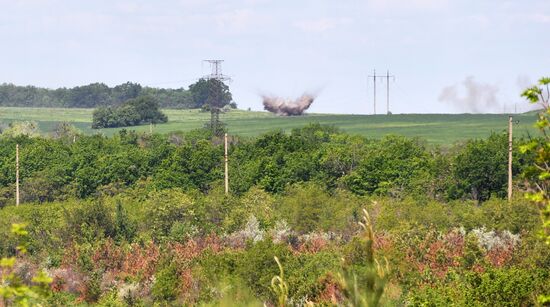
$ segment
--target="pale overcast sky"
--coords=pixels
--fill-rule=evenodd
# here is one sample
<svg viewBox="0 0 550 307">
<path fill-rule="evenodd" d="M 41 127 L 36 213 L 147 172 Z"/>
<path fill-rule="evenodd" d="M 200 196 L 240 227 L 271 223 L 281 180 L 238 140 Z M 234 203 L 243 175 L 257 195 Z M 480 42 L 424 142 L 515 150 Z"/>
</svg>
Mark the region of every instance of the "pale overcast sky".
<svg viewBox="0 0 550 307">
<path fill-rule="evenodd" d="M 391 84 L 391 110 L 395 113 L 501 112 L 505 107 L 509 112 L 517 102 L 519 111 L 527 105 L 519 96 L 521 89 L 544 75 L 550 75 L 550 0 L 367 0 L 363 1 L 213 0 L 120 1 L 0 0 L 0 82 L 51 87 L 69 87 L 96 82 L 114 85 L 129 81 L 160 87 L 185 87 L 210 70 L 204 59 L 224 59 L 223 71 L 234 79 L 230 85 L 235 100 L 241 108 L 262 109 L 260 94 L 268 93 L 291 97 L 310 91 L 317 92 L 318 98 L 309 111 L 327 113 L 372 113 L 372 83 L 367 89 L 367 77 L 375 68 L 380 74 L 388 70 L 397 77 Z M 385 84 L 379 84 L 378 109 L 385 112 Z"/>
</svg>

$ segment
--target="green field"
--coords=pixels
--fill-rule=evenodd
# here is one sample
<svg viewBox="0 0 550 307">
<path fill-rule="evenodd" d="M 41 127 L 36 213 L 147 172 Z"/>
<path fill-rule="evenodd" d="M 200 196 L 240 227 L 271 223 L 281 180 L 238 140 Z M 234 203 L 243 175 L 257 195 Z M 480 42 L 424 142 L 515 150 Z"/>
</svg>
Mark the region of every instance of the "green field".
<svg viewBox="0 0 550 307">
<path fill-rule="evenodd" d="M 293 128 L 301 127 L 309 123 L 319 123 L 325 125 L 333 125 L 346 132 L 376 138 L 389 134 L 395 134 L 426 139 L 429 143 L 443 145 L 470 138 L 486 137 L 492 132 L 500 132 L 505 130 L 507 126 L 508 116 L 503 114 L 408 114 L 384 115 L 348 115 L 326 114 L 310 114 L 299 117 L 281 117 L 265 112 L 256 112 L 236 110 L 220 115 L 221 120 L 227 123 L 230 134 L 245 136 L 253 136 L 277 129 L 288 131 Z M 100 133 L 111 135 L 121 128 L 91 130 L 92 109 L 28 108 L 2 107 L 0 111 L 0 122 L 5 124 L 15 121 L 36 121 L 43 133 L 51 132 L 57 122 L 64 121 L 71 122 L 82 131 L 89 134 Z M 155 133 L 167 133 L 175 131 L 186 131 L 202 127 L 209 119 L 209 113 L 202 113 L 197 110 L 163 110 L 168 116 L 169 122 L 165 124 L 160 124 L 154 127 Z M 516 137 L 537 134 L 533 126 L 536 116 L 532 113 L 514 115 Z M 149 125 L 127 128 L 138 131 L 149 131 Z"/>
</svg>

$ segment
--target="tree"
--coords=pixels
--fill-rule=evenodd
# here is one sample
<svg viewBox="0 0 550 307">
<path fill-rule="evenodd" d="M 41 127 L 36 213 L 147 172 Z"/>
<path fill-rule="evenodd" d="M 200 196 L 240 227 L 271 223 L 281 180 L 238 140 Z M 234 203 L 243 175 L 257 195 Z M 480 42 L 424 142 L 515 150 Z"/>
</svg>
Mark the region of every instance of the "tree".
<svg viewBox="0 0 550 307">
<path fill-rule="evenodd" d="M 140 96 L 140 97 L 128 100 L 118 107 L 109 107 L 105 108 L 101 107 L 94 111 L 93 116 L 92 128 L 96 129 L 101 128 L 116 127 L 133 126 L 148 123 L 156 124 L 157 123 L 163 123 L 167 121 L 167 116 L 159 110 L 158 102 L 152 96 Z"/>
<path fill-rule="evenodd" d="M 549 246 L 550 244 L 550 142 L 550 78 L 540 78 L 538 84 L 525 90 L 522 94 L 529 102 L 539 104 L 544 108 L 539 112 L 536 126 L 543 132 L 543 137 L 539 139 L 533 140 L 519 149 L 523 152 L 533 154 L 535 158 L 535 163 L 524 171 L 523 175 L 526 180 L 526 185 L 528 189 L 526 196 L 538 206 L 541 212 L 542 226 L 541 235 Z M 550 303 L 550 295 L 543 295 L 539 297 L 539 302 L 545 304 Z"/>
<path fill-rule="evenodd" d="M 142 89 L 141 85 L 137 83 L 127 82 L 126 83 L 115 86 L 112 90 L 112 95 L 113 99 L 117 102 L 122 102 L 138 97 L 141 93 Z"/>
<path fill-rule="evenodd" d="M 2 133 L 3 136 L 8 137 L 26 136 L 31 137 L 37 137 L 41 134 L 37 123 L 33 121 L 26 121 L 24 122 L 15 122 L 10 124 L 8 129 L 5 129 Z"/>
<path fill-rule="evenodd" d="M 76 136 L 83 134 L 80 130 L 70 123 L 65 121 L 56 124 L 55 129 L 53 133 L 53 137 L 57 139 L 62 138 L 72 138 Z"/>
<path fill-rule="evenodd" d="M 71 107 L 90 108 L 95 107 L 99 105 L 109 105 L 112 101 L 111 94 L 110 96 L 111 89 L 106 85 L 102 83 L 93 83 L 88 85 L 75 87 L 70 92 L 68 96 L 68 101 L 67 106 Z"/>
<path fill-rule="evenodd" d="M 232 95 L 230 91 L 228 86 L 221 81 L 216 79 L 207 79 L 201 78 L 196 83 L 189 85 L 189 91 L 191 92 L 193 99 L 193 108 L 201 108 L 206 105 L 210 107 L 215 106 L 222 109 L 226 105 L 232 103 Z"/>
<path fill-rule="evenodd" d="M 466 197 L 479 201 L 484 201 L 490 198 L 493 193 L 501 197 L 505 197 L 507 185 L 507 163 L 508 139 L 506 134 L 493 134 L 488 139 L 472 140 L 468 141 L 463 148 L 461 148 L 452 161 L 452 172 L 454 177 L 455 183 L 450 189 L 449 194 L 452 199 L 456 199 Z M 517 160 L 513 166 L 518 170 Z"/>
<path fill-rule="evenodd" d="M 139 116 L 140 123 L 162 123 L 167 121 L 167 116 L 160 111 L 158 102 L 154 98 L 150 96 L 142 96 L 137 98 L 128 100 L 123 104 L 132 107 Z"/>
<path fill-rule="evenodd" d="M 227 85 L 220 80 L 216 79 L 210 79 L 206 80 L 202 79 L 190 87 L 190 91 L 194 92 L 195 103 L 205 109 L 209 109 L 211 114 L 211 118 L 207 128 L 211 129 L 214 135 L 220 136 L 225 132 L 224 125 L 219 119 L 219 114 L 222 108 L 232 102 L 232 96 Z"/>
<path fill-rule="evenodd" d="M 387 194 L 395 196 L 403 196 L 404 193 L 412 191 L 419 188 L 420 181 L 427 180 L 430 157 L 426 146 L 416 139 L 408 139 L 404 137 L 396 136 L 386 136 L 379 142 L 373 142 L 367 146 L 362 151 L 363 157 L 356 167 L 347 175 L 343 177 L 343 181 L 350 190 L 358 194 L 364 195 L 372 193 L 383 194 Z"/>
<path fill-rule="evenodd" d="M 113 125 L 114 119 L 113 109 L 109 107 L 100 107 L 96 109 L 95 109 L 93 113 L 92 128 L 95 129 L 107 127 L 111 127 Z"/>
<path fill-rule="evenodd" d="M 35 107 L 42 107 L 95 108 L 101 106 L 109 106 L 118 105 L 130 99 L 136 98 L 140 96 L 152 96 L 157 100 L 162 108 L 196 108 L 201 106 L 194 105 L 194 100 L 191 91 L 181 88 L 174 89 L 162 88 L 143 87 L 137 83 L 127 82 L 122 84 L 110 87 L 102 83 L 96 83 L 70 88 L 49 89 L 32 86 L 17 86 L 13 84 L 0 83 L 0 106 Z"/>
</svg>

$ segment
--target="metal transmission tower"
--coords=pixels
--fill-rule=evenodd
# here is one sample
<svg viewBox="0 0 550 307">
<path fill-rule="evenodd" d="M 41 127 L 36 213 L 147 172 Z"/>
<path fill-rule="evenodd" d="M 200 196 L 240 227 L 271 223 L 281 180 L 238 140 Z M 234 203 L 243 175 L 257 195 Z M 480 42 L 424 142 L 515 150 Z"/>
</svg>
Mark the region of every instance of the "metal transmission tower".
<svg viewBox="0 0 550 307">
<path fill-rule="evenodd" d="M 222 70 L 222 62 L 225 60 L 204 60 L 202 61 L 210 63 L 211 67 L 211 74 L 204 76 L 205 79 L 215 79 L 219 81 L 231 81 L 231 79 L 229 76 L 223 75 Z"/>
<path fill-rule="evenodd" d="M 225 81 L 231 81 L 230 77 L 223 74 L 222 71 L 222 64 L 223 60 L 203 60 L 206 62 L 210 63 L 211 68 L 211 72 L 209 75 L 205 75 L 203 78 L 207 80 L 216 80 L 215 89 L 212 83 L 209 84 L 211 88 L 210 90 L 213 97 L 212 99 L 219 100 L 224 99 L 221 97 L 221 93 L 213 93 L 217 90 L 222 91 L 222 89 L 217 87 L 221 85 Z M 221 129 L 222 124 L 219 119 L 220 108 L 221 102 L 217 101 L 210 104 L 211 118 L 210 123 L 210 127 L 215 135 L 221 134 Z"/>
<path fill-rule="evenodd" d="M 387 88 L 387 114 L 390 114 L 390 109 L 389 105 L 390 99 L 390 92 L 389 81 L 391 77 L 395 82 L 395 76 L 391 75 L 390 76 L 389 70 L 388 70 L 386 75 L 376 75 L 376 71 L 375 69 L 373 75 L 368 75 L 368 79 L 372 78 L 373 80 L 373 106 L 374 114 L 376 114 L 376 79 L 379 78 L 386 78 Z M 368 87 L 368 83 L 367 81 L 367 85 Z"/>
</svg>

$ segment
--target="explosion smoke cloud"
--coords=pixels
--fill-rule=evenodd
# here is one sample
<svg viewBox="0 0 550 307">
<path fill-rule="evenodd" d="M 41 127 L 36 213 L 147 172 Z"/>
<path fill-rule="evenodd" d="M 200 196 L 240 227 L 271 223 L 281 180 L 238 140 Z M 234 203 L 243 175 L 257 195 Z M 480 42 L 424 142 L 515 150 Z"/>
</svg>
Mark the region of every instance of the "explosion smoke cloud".
<svg viewBox="0 0 550 307">
<path fill-rule="evenodd" d="M 473 77 L 469 76 L 462 83 L 462 89 L 459 85 L 448 86 L 443 89 L 439 96 L 439 101 L 444 102 L 448 102 L 465 111 L 470 112 L 477 113 L 491 111 L 498 111 L 503 110 L 498 100 L 497 95 L 499 88 L 494 85 L 476 82 Z M 463 88 L 464 96 L 459 94 Z"/>
<path fill-rule="evenodd" d="M 266 110 L 273 113 L 284 116 L 297 116 L 302 115 L 304 111 L 308 109 L 314 101 L 316 97 L 310 94 L 304 94 L 298 98 L 294 100 L 279 97 L 275 96 L 270 96 L 262 95 L 264 108 Z"/>
</svg>

